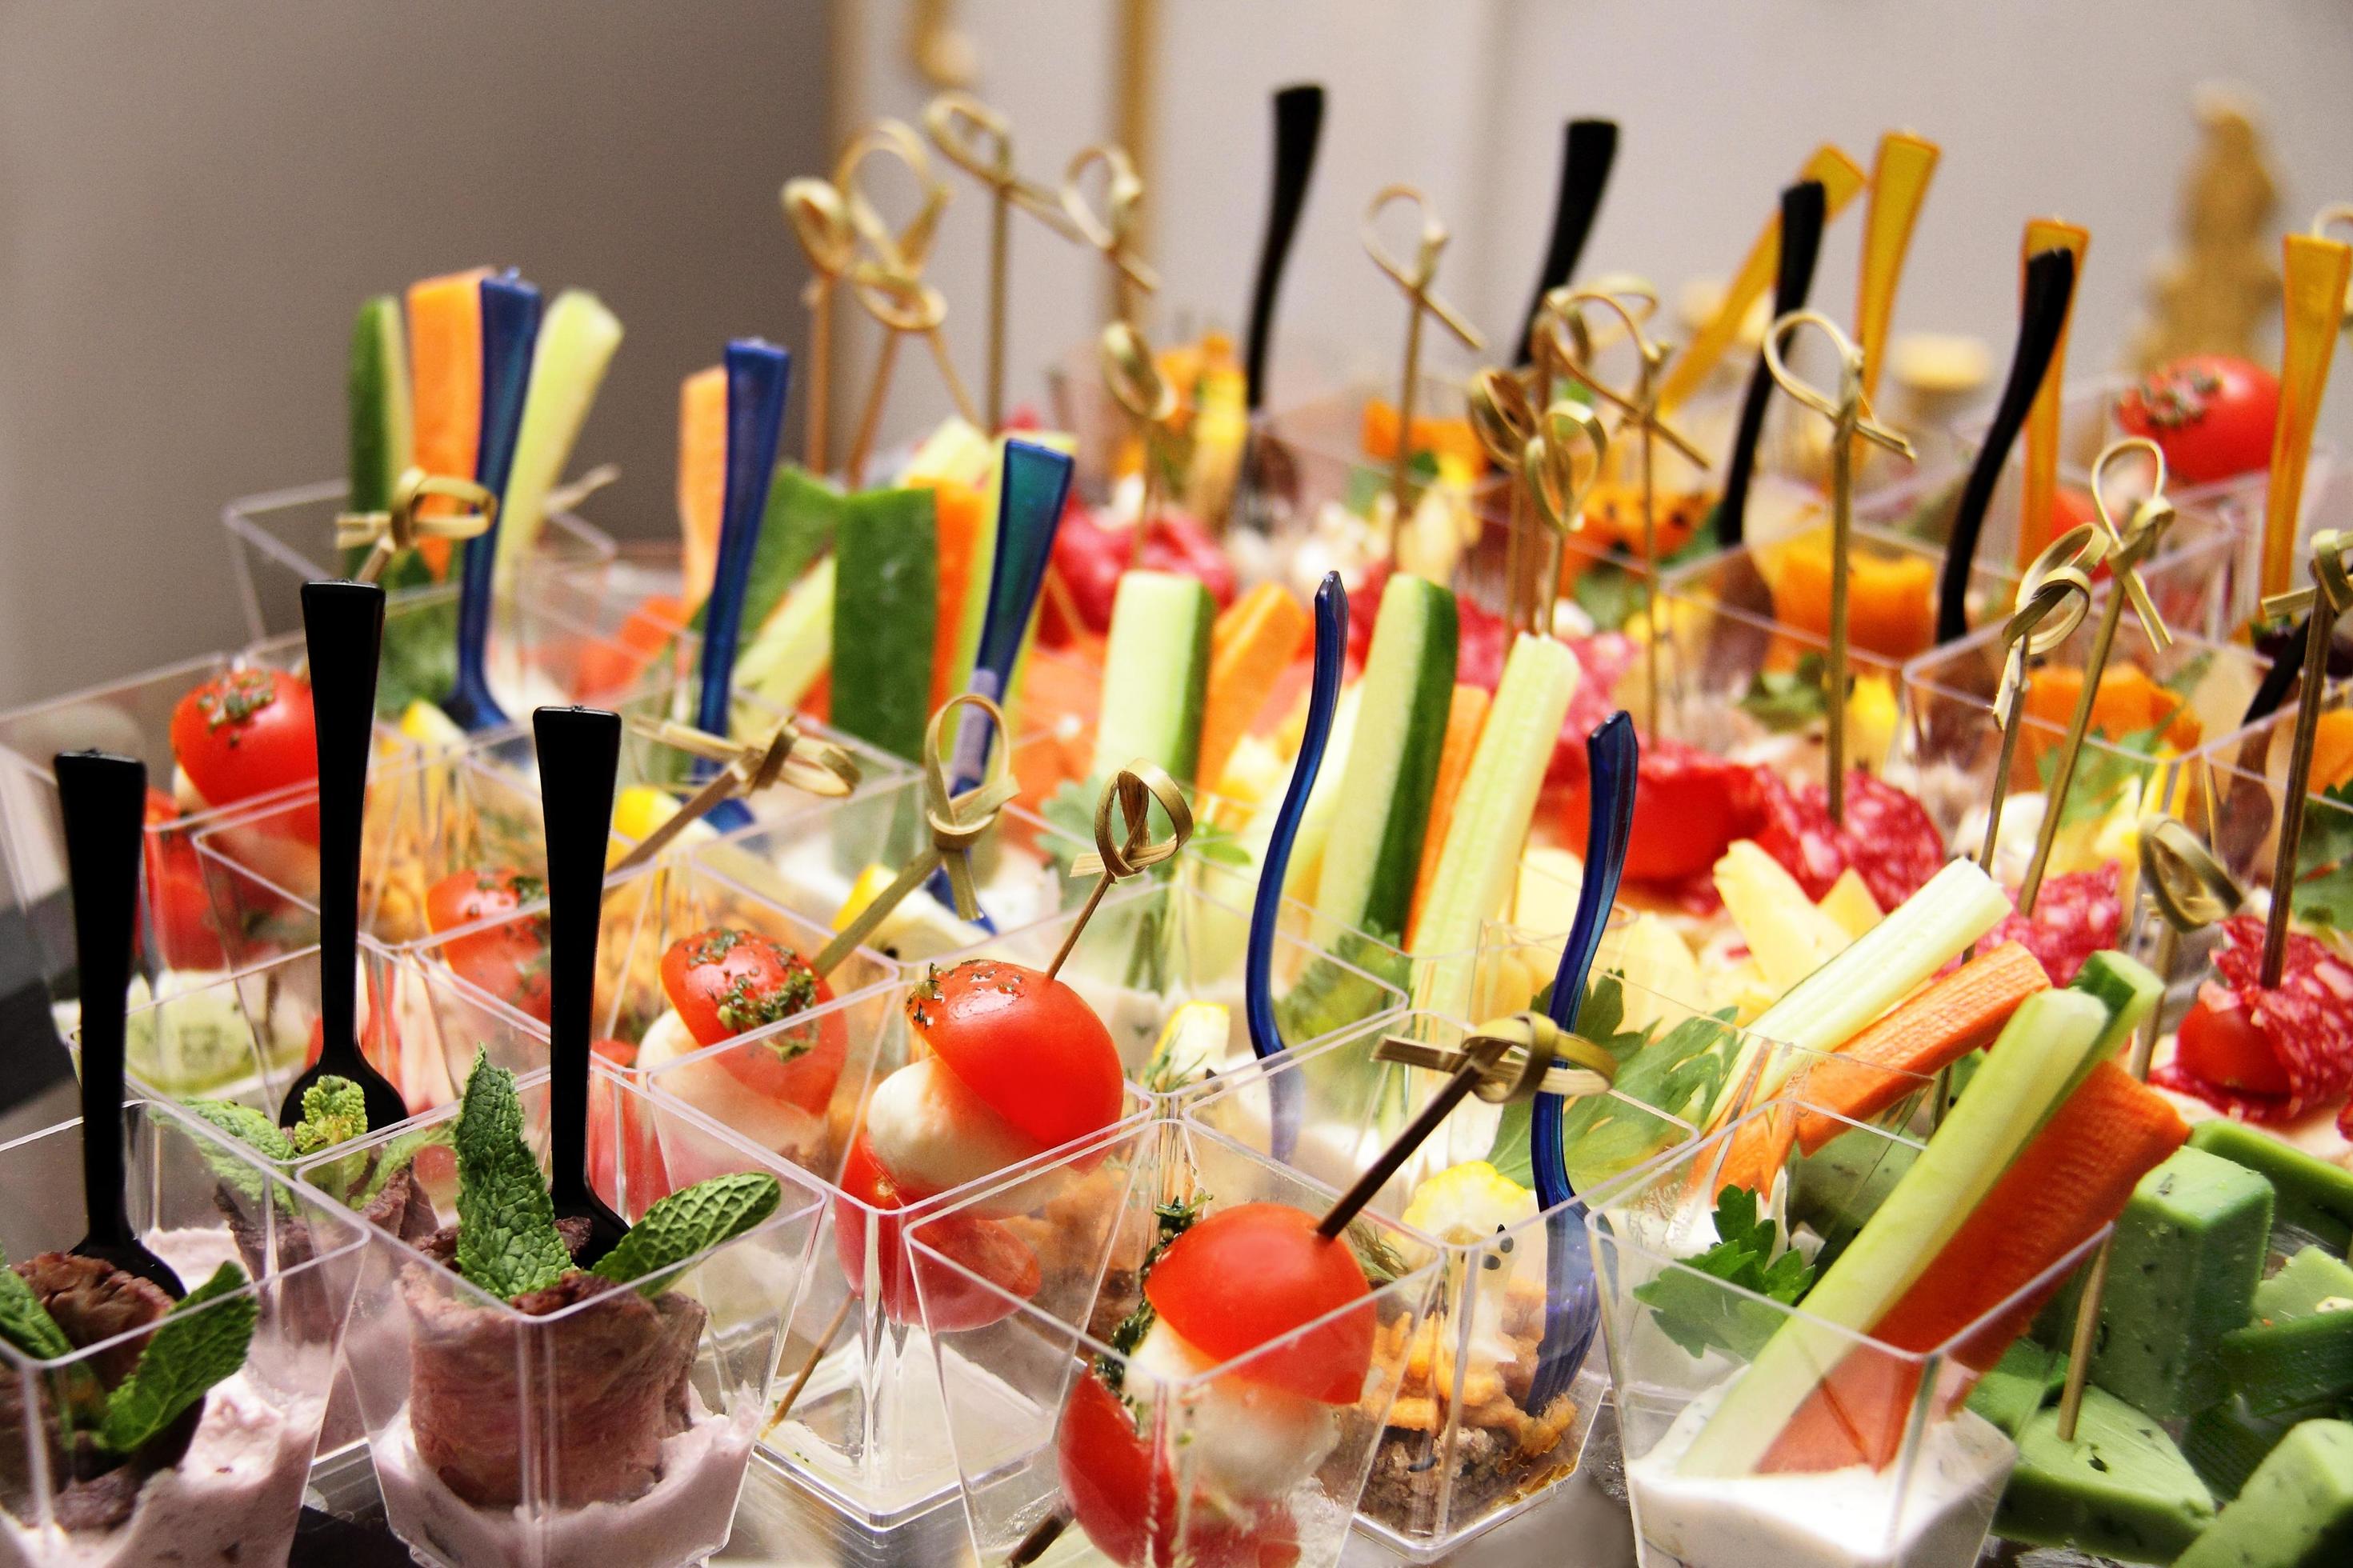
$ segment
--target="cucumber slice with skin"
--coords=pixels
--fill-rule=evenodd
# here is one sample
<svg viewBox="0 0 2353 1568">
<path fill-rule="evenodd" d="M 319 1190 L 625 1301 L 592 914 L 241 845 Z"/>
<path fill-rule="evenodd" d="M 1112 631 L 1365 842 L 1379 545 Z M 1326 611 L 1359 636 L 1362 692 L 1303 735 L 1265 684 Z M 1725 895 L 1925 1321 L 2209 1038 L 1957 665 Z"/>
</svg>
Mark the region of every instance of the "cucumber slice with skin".
<svg viewBox="0 0 2353 1568">
<path fill-rule="evenodd" d="M 1398 573 L 1386 584 L 1363 678 L 1360 710 L 1315 897 L 1319 933 L 1327 926 L 1353 928 L 1392 944 L 1400 941 L 1410 909 L 1452 694 L 1459 641 L 1457 607 L 1451 592 L 1424 579 Z"/>
<path fill-rule="evenodd" d="M 1197 768 L 1215 603 L 1200 580 L 1182 574 L 1141 570 L 1126 572 L 1119 580 L 1106 653 L 1092 772 L 1099 780 L 1139 759 L 1159 766 L 1181 782 L 1191 784 Z"/>
<path fill-rule="evenodd" d="M 546 498 L 561 478 L 624 332 L 620 321 L 593 293 L 570 288 L 557 294 L 542 321 L 500 521 L 495 560 L 496 581 L 501 591 L 508 589 L 534 546 L 544 521 Z"/>
<path fill-rule="evenodd" d="M 736 662 L 735 685 L 786 712 L 796 710 L 829 666 L 834 623 L 837 561 L 828 554 L 796 583 Z"/>
<path fill-rule="evenodd" d="M 350 510 L 380 511 L 388 508 L 399 476 L 413 462 L 413 409 L 403 310 L 397 298 L 382 294 L 365 300 L 353 322 L 347 371 Z"/>
<path fill-rule="evenodd" d="M 934 620 L 937 614 L 937 530 L 932 492 L 926 489 L 871 490 L 847 499 L 838 522 L 832 647 L 831 721 L 833 727 L 911 762 L 919 761 L 930 713 Z"/>
<path fill-rule="evenodd" d="M 1686 1475 L 1737 1477 L 1749 1474 L 1817 1384 L 1852 1348 L 1852 1342 L 1824 1322 L 1863 1333 L 1881 1319 L 1942 1249 L 2092 1062 L 2113 1051 L 2155 1005 L 2162 986 L 2147 970 L 2116 954 L 2093 986 L 2038 993 L 2021 1005 L 1941 1128 L 1859 1235 L 1803 1300 L 1804 1317 L 1788 1320 L 1730 1389 L 1680 1463 Z M 2128 1000 L 2115 1006 L 2109 992 L 2120 985 Z"/>
</svg>

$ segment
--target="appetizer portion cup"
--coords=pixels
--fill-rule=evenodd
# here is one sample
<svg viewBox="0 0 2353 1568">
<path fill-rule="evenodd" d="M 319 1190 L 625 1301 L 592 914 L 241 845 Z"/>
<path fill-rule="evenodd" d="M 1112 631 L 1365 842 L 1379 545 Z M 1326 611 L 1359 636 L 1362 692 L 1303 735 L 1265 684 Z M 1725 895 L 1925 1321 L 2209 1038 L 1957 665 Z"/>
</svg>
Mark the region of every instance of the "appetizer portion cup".
<svg viewBox="0 0 2353 1568">
<path fill-rule="evenodd" d="M 948 1500 L 956 1477 L 906 1247 L 910 1229 L 983 1189 L 1002 1189 L 992 1207 L 962 1222 L 960 1256 L 995 1276 L 1032 1290 L 1092 1267 L 1087 1256 L 1071 1249 L 1065 1231 L 1117 1194 L 1061 1147 L 914 1199 L 905 1198 L 874 1156 L 865 1129 L 876 1086 L 913 1058 L 908 1013 L 930 994 L 923 982 L 853 996 L 821 1017 L 730 1041 L 654 1067 L 644 1080 L 658 1100 L 688 1104 L 829 1184 L 807 1285 L 788 1322 L 776 1400 L 755 1431 L 763 1455 L 858 1535 L 886 1536 Z M 849 1059 L 823 1097 L 777 1069 L 777 1044 L 797 1030 L 820 1033 L 818 1047 L 786 1058 L 787 1070 L 839 1047 Z M 1148 1095 L 1124 1084 L 1114 1130 L 1132 1139 L 1147 1120 Z M 712 1174 L 665 1147 L 667 1179 L 681 1186 Z M 923 1129 L 937 1142 L 957 1139 L 956 1126 Z"/>
<path fill-rule="evenodd" d="M 366 1236 L 358 1223 L 241 1145 L 171 1105 L 140 1100 L 125 1106 L 119 1131 L 125 1137 L 129 1220 L 145 1245 L 171 1266 L 192 1293 L 228 1268 L 221 1291 L 176 1310 L 168 1328 L 153 1327 L 169 1304 L 160 1292 L 92 1259 L 65 1257 L 86 1226 L 77 1171 L 82 1128 L 74 1121 L 0 1145 L 0 1247 L 32 1283 L 74 1349 L 46 1359 L 0 1342 L 0 1559 L 17 1564 L 112 1568 L 174 1561 L 283 1563 L 290 1551 Z M 142 1438 L 121 1432 L 117 1421 L 138 1430 L 136 1402 L 118 1395 L 130 1376 L 168 1389 L 173 1378 L 144 1363 L 151 1352 L 170 1359 L 183 1376 L 202 1370 L 217 1378 L 186 1411 Z M 188 1365 L 189 1336 L 244 1344 L 240 1362 L 226 1374 Z M 69 1434 L 63 1424 L 70 1411 L 90 1424 Z"/>
<path fill-rule="evenodd" d="M 1320 1214 L 1334 1192 L 1210 1131 L 1165 1120 L 1112 1131 L 1065 1156 L 1107 1186 L 1103 1199 L 1066 1215 L 1055 1241 L 1081 1265 L 1024 1294 L 976 1261 L 967 1229 L 995 1213 L 1036 1176 L 1015 1176 L 911 1227 L 915 1287 L 926 1310 L 973 1549 L 983 1563 L 1002 1563 L 1017 1552 L 1043 1563 L 1297 1563 L 1303 1568 L 1331 1568 L 1346 1546 L 1350 1523 L 1439 1282 L 1438 1251 L 1420 1237 L 1369 1212 L 1352 1224 L 1345 1237 L 1373 1288 L 1369 1295 L 1237 1356 L 1178 1368 L 1145 1348 L 1144 1270 L 1166 1238 L 1199 1216 L 1246 1203 L 1277 1203 Z M 1329 1363 L 1336 1344 L 1370 1342 L 1369 1367 L 1344 1401 L 1297 1391 L 1306 1371 Z"/>
<path fill-rule="evenodd" d="M 1968 1390 L 2036 1310 L 2101 1244 L 2105 1228 L 2023 1289 L 1925 1353 L 1905 1351 L 1719 1279 L 1689 1261 L 1714 1243 L 1712 1187 L 1728 1146 L 1795 1102 L 1778 1100 L 1592 1196 L 1588 1217 L 1640 1559 L 1646 1568 L 1752 1568 L 1758 1563 L 1963 1568 L 1977 1562 L 2018 1450 L 2001 1429 L 1964 1406 Z M 1792 1171 L 1787 1214 L 1835 1246 L 1860 1227 L 1922 1147 L 1901 1134 L 1845 1121 L 1843 1131 Z M 1799 1412 L 1780 1431 L 1716 1432 L 1712 1415 L 1748 1378 L 1769 1380 Z M 1828 1376 L 1848 1394 L 1834 1417 L 1817 1380 Z"/>
<path fill-rule="evenodd" d="M 590 1291 L 561 1285 L 522 1308 L 470 1283 L 452 1264 L 446 1223 L 457 1218 L 455 1164 L 431 1142 L 450 1137 L 459 1110 L 448 1106 L 304 1164 L 304 1181 L 360 1209 L 384 1169 L 408 1170 L 414 1195 L 400 1215 L 373 1214 L 352 1308 L 351 1372 L 391 1528 L 419 1560 L 455 1568 L 525 1568 L 594 1561 L 619 1568 L 671 1568 L 701 1561 L 726 1542 L 784 1331 L 805 1282 L 820 1191 L 806 1175 L 716 1124 L 599 1065 L 590 1077 L 591 1186 L 621 1215 L 636 1220 L 667 1190 L 660 1159 L 705 1173 L 770 1173 L 783 1184 L 783 1199 L 769 1218 L 644 1285 Z M 519 1079 L 525 1135 L 544 1173 L 548 1093 L 544 1071 Z M 647 1141 L 612 1131 L 631 1125 L 648 1130 Z"/>
</svg>

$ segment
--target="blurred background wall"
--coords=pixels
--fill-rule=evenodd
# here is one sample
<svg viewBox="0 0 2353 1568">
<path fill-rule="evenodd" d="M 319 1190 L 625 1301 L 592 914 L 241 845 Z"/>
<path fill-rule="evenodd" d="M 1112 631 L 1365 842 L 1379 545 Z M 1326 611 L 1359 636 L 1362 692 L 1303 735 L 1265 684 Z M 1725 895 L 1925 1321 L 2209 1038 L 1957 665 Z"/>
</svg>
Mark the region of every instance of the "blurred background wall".
<svg viewBox="0 0 2353 1568">
<path fill-rule="evenodd" d="M 1393 374 L 1404 311 L 1356 237 L 1364 202 L 1383 183 L 1419 181 L 1454 230 L 1440 288 L 1499 342 L 1515 327 L 1541 254 L 1564 118 L 1604 113 L 1624 127 L 1617 170 L 1583 271 L 1641 270 L 1664 292 L 1732 268 L 1810 150 L 1832 139 L 1866 163 L 1882 129 L 1908 126 L 1946 151 L 1915 240 L 1895 326 L 1985 339 L 1998 384 L 2014 326 L 2019 228 L 2028 216 L 2059 215 L 2094 230 L 2071 348 L 2071 375 L 2115 364 L 2141 307 L 2147 270 L 2173 238 L 2198 83 L 2235 80 L 2261 109 L 2281 190 L 2270 237 L 2353 190 L 2353 7 L 2333 0 L 2151 6 L 2135 0 L 1662 4 L 1651 0 L 687 0 L 668 4 L 100 0 L 69 6 L 16 0 L 0 12 L 0 703 L 14 703 L 231 643 L 240 629 L 216 512 L 231 496 L 337 475 L 343 465 L 341 366 L 350 312 L 363 295 L 477 261 L 515 262 L 545 287 L 592 287 L 623 316 L 628 334 L 580 451 L 626 474 L 586 511 L 616 534 L 671 530 L 677 383 L 737 332 L 803 342 L 802 263 L 776 203 L 787 174 L 826 171 L 848 130 L 876 113 L 913 119 L 934 91 L 910 46 L 941 27 L 972 52 L 974 89 L 1012 117 L 1022 171 L 1051 184 L 1074 150 L 1113 132 L 1122 32 L 1142 16 L 1151 39 L 1150 254 L 1167 281 L 1154 309 L 1158 333 L 1240 321 L 1262 220 L 1271 88 L 1312 78 L 1331 89 L 1322 160 L 1284 296 L 1274 391 L 1349 373 Z M 1042 405 L 1048 363 L 1087 341 L 1104 317 L 1104 268 L 1032 222 L 1016 219 L 1012 392 Z M 968 384 L 982 377 L 986 200 L 953 170 L 955 191 L 929 274 L 951 301 L 948 341 Z M 886 433 L 912 436 L 948 407 L 923 355 L 902 358 Z M 1850 316 L 1860 221 L 1850 215 L 1827 237 L 1815 303 Z M 2323 429 L 2353 440 L 2353 353 L 2343 353 Z M 840 358 L 836 402 L 845 426 L 871 357 L 854 338 Z"/>
</svg>

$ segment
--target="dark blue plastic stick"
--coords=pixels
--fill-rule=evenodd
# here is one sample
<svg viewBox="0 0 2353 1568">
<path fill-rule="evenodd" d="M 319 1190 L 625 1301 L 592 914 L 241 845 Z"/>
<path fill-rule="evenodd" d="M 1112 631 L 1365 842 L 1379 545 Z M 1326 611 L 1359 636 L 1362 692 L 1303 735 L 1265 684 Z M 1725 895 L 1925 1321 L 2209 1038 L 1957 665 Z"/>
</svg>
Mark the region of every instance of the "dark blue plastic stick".
<svg viewBox="0 0 2353 1568">
<path fill-rule="evenodd" d="M 772 481 L 790 380 L 790 356 L 786 350 L 752 337 L 731 341 L 726 347 L 727 416 L 723 515 L 713 581 L 706 607 L 695 724 L 705 732 L 724 737 L 731 733 L 731 687 L 741 636 L 744 596 Z M 723 834 L 749 825 L 753 817 L 742 800 L 732 798 L 721 802 L 706 816 L 707 824 Z M 703 761 L 696 768 L 697 778 L 707 777 L 716 765 Z"/>
<path fill-rule="evenodd" d="M 1567 1389 L 1588 1353 L 1599 1321 L 1598 1296 L 1580 1217 L 1566 1206 L 1577 1195 L 1568 1176 L 1563 1142 L 1563 1103 L 1558 1095 L 1538 1094 L 1531 1110 L 1532 1163 L 1539 1205 L 1547 1212 L 1547 1287 L 1546 1325 L 1526 1408 L 1541 1412 Z M 1554 980 L 1549 1016 L 1562 1028 L 1575 1029 L 1593 963 L 1613 908 L 1630 835 L 1639 770 L 1639 745 L 1630 716 L 1620 710 L 1594 731 L 1587 740 L 1590 793 L 1587 858 L 1575 921 Z"/>
<path fill-rule="evenodd" d="M 503 503 L 529 384 L 541 312 L 541 291 L 511 270 L 480 282 L 482 385 L 475 479 Z M 462 546 L 456 680 L 444 710 L 469 731 L 480 731 L 510 721 L 491 693 L 486 672 L 486 647 L 493 605 L 497 524 Z"/>
<path fill-rule="evenodd" d="M 1293 847 L 1327 749 L 1335 712 L 1347 646 L 1348 602 L 1337 573 L 1326 573 L 1314 598 L 1315 649 L 1310 703 L 1301 745 L 1260 873 L 1248 942 L 1246 963 L 1246 1016 L 1255 1056 L 1264 1061 L 1283 1049 L 1272 996 L 1271 968 L 1274 941 L 1281 918 L 1284 887 Z M 1300 1086 L 1292 1073 L 1271 1074 L 1272 1147 L 1276 1159 L 1287 1161 L 1298 1136 L 1302 1110 Z"/>
</svg>

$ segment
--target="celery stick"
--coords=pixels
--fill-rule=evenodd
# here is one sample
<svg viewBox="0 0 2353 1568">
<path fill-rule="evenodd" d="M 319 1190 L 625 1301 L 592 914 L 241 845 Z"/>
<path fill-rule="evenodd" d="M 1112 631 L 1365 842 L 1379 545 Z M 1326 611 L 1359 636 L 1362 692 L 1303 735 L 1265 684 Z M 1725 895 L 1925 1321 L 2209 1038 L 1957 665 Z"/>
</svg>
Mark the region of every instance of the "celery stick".
<svg viewBox="0 0 2353 1568">
<path fill-rule="evenodd" d="M 787 712 L 794 711 L 830 665 L 836 576 L 836 558 L 828 553 L 795 584 L 737 660 L 735 686 Z"/>
<path fill-rule="evenodd" d="M 540 331 L 499 527 L 495 561 L 496 579 L 501 591 L 511 588 L 522 562 L 527 559 L 543 523 L 546 496 L 560 479 L 623 334 L 620 321 L 593 294 L 575 289 L 563 290 L 549 307 Z"/>
<path fill-rule="evenodd" d="M 1335 820 L 1361 706 L 1362 683 L 1343 688 L 1323 763 L 1302 817 L 1284 881 L 1284 896 L 1303 900 L 1309 898 L 1318 880 L 1324 850 Z M 1282 786 L 1271 792 L 1252 819 L 1247 841 L 1256 863 L 1262 865 L 1288 785 L 1288 773 Z"/>
</svg>

